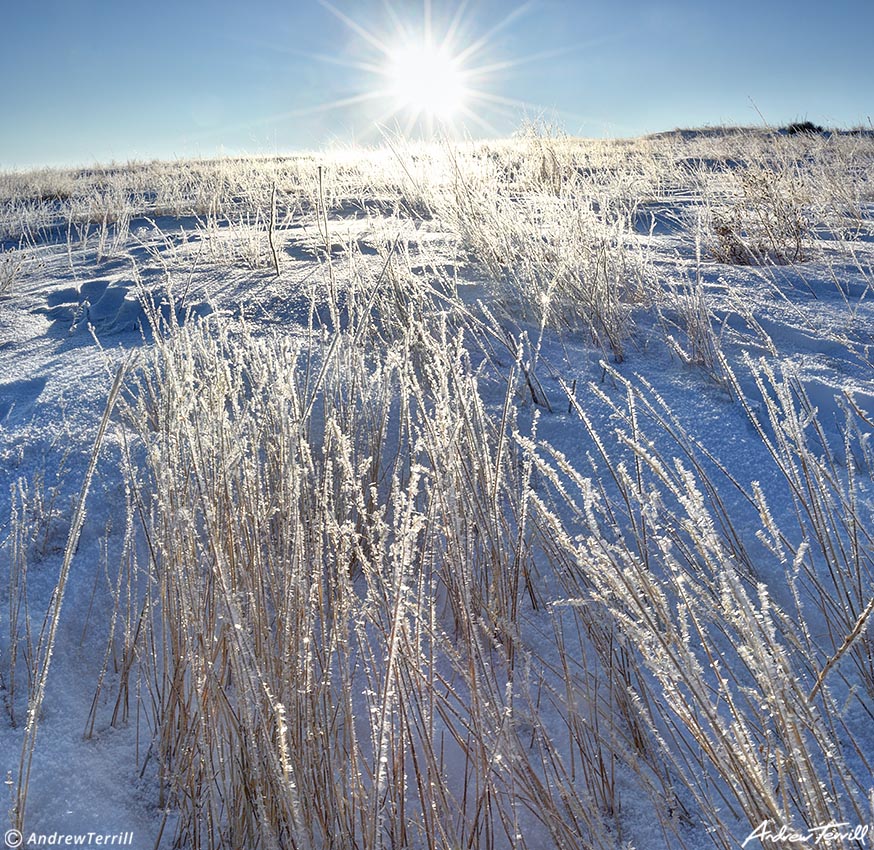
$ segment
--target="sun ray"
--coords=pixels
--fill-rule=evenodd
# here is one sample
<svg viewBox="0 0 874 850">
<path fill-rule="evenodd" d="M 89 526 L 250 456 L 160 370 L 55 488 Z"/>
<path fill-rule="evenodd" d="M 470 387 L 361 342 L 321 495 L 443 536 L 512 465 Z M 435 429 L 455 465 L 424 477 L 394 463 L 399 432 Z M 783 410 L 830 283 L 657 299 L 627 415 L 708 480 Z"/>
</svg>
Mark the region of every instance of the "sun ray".
<svg viewBox="0 0 874 850">
<path fill-rule="evenodd" d="M 479 99 L 496 104 L 519 108 L 520 109 L 541 110 L 543 106 L 519 99 L 511 98 L 484 91 L 472 90 L 472 95 Z"/>
<path fill-rule="evenodd" d="M 385 91 L 375 90 L 361 93 L 348 97 L 339 99 L 310 107 L 306 107 L 290 111 L 285 114 L 289 117 L 302 117 L 308 115 L 315 114 L 340 108 L 350 106 L 385 97 Z"/>
<path fill-rule="evenodd" d="M 481 36 L 458 55 L 459 61 L 463 63 L 473 56 L 485 47 L 492 38 L 514 21 L 526 14 L 531 8 L 533 4 L 531 2 L 527 2 L 513 10 L 493 27 Z"/>
<path fill-rule="evenodd" d="M 567 47 L 555 48 L 518 58 L 498 61 L 487 65 L 476 66 L 476 74 L 486 76 L 494 73 L 513 70 L 519 67 L 569 54 L 576 50 L 577 46 L 569 46 Z"/>
<path fill-rule="evenodd" d="M 466 105 L 462 105 L 461 112 L 471 121 L 476 124 L 488 134 L 494 136 L 500 135 L 499 130 L 482 116 Z"/>
<path fill-rule="evenodd" d="M 424 0 L 424 39 L 426 44 L 430 44 L 432 37 L 432 12 L 430 0 Z"/>
<path fill-rule="evenodd" d="M 386 98 L 388 93 L 384 91 L 377 90 L 360 93 L 352 96 L 310 106 L 280 112 L 247 121 L 230 124 L 225 124 L 190 134 L 186 137 L 195 140 L 212 138 L 226 133 L 279 123 L 288 119 L 304 117 Z"/>
<path fill-rule="evenodd" d="M 401 19 L 390 0 L 383 0 L 383 7 L 390 22 L 394 28 L 395 32 L 399 34 L 408 35 L 406 23 Z"/>
<path fill-rule="evenodd" d="M 359 35 L 375 48 L 385 54 L 389 52 L 385 44 L 376 36 L 371 33 L 352 18 L 341 11 L 334 6 L 327 0 L 317 0 L 320 4 L 334 15 L 347 26 Z"/>
<path fill-rule="evenodd" d="M 381 74 L 382 66 L 376 63 L 344 58 L 324 53 L 315 53 L 290 49 L 285 51 L 290 55 L 298 56 L 315 61 L 323 63 L 362 71 L 373 74 Z"/>
<path fill-rule="evenodd" d="M 464 0 L 459 5 L 454 14 L 452 19 L 447 27 L 445 39 L 447 43 L 455 43 L 463 21 L 465 13 L 468 7 L 468 0 Z"/>
<path fill-rule="evenodd" d="M 528 65 L 569 52 L 572 48 L 559 48 L 516 59 L 502 59 L 491 52 L 495 36 L 515 23 L 532 10 L 534 5 L 531 1 L 518 4 L 482 34 L 471 32 L 470 0 L 459 0 L 449 14 L 441 15 L 445 7 L 430 0 L 423 0 L 418 19 L 400 13 L 396 0 L 383 0 L 383 29 L 366 26 L 327 0 L 319 0 L 320 4 L 361 39 L 374 56 L 364 60 L 322 57 L 322 61 L 362 71 L 372 80 L 368 99 L 385 101 L 380 118 L 394 118 L 403 132 L 431 137 L 438 133 L 463 134 L 465 125 L 500 135 L 484 111 L 503 120 L 512 119 L 512 110 L 543 110 L 536 105 L 502 96 L 491 90 L 498 84 L 502 75 L 516 67 Z M 363 102 L 361 95 L 356 95 L 311 111 L 322 111 Z"/>
</svg>

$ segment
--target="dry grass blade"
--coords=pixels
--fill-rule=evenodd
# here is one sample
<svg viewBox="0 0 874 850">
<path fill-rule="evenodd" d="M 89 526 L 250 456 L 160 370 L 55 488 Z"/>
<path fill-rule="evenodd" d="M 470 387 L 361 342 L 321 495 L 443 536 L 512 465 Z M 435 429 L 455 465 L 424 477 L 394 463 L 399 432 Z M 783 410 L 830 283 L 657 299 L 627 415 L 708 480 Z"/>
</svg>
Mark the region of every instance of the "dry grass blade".
<svg viewBox="0 0 874 850">
<path fill-rule="evenodd" d="M 42 705 L 45 697 L 49 672 L 66 586 L 85 516 L 85 505 L 97 463 L 101 445 L 130 363 L 130 358 L 119 367 L 110 390 L 95 440 L 87 470 L 77 502 L 64 552 L 63 562 L 47 616 L 47 629 L 41 636 L 38 650 L 39 666 L 28 707 L 27 722 L 21 755 L 13 816 L 16 829 L 24 831 L 28 789 Z"/>
</svg>

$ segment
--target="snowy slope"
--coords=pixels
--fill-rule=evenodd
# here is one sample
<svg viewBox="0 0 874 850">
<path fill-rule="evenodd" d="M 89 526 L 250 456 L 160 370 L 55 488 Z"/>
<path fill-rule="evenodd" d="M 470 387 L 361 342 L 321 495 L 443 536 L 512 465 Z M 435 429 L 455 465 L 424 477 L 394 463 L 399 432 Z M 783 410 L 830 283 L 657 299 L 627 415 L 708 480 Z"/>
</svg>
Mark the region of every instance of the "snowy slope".
<svg viewBox="0 0 874 850">
<path fill-rule="evenodd" d="M 437 189 L 418 185 L 429 213 L 403 195 L 368 206 L 338 184 L 336 197 L 283 206 L 275 226 L 281 274 L 275 276 L 268 235 L 269 209 L 241 197 L 224 219 L 132 197 L 130 214 L 109 225 L 25 225 L 20 202 L 6 201 L 5 246 L 25 259 L 0 297 L 0 565 L 0 670 L 4 711 L 0 723 L 0 764 L 14 802 L 27 717 L 28 673 L 62 564 L 73 513 L 114 373 L 130 351 L 142 360 L 154 345 L 148 313 L 187 327 L 205 318 L 304 341 L 333 334 L 330 297 L 361 279 L 378 280 L 389 253 L 443 298 L 432 301 L 453 315 L 471 317 L 466 341 L 487 409 L 498 426 L 518 342 L 524 380 L 512 400 L 522 443 L 531 435 L 566 456 L 584 475 L 594 474 L 586 455 L 592 454 L 610 497 L 617 497 L 590 434 L 569 400 L 568 389 L 618 459 L 624 451 L 613 435 L 630 395 L 622 379 L 663 410 L 725 470 L 705 461 L 753 566 L 752 582 L 767 586 L 778 607 L 794 610 L 785 565 L 760 542 L 761 517 L 745 496 L 758 481 L 775 521 L 795 546 L 800 533 L 790 487 L 750 418 L 758 416 L 765 434 L 773 427 L 747 356 L 791 379 L 802 409 L 809 399 L 821 426 L 809 432 L 812 444 L 852 485 L 860 516 L 872 520 L 870 435 L 874 424 L 874 238 L 868 218 L 851 238 L 811 230 L 804 260 L 783 265 L 736 265 L 716 261 L 693 223 L 700 203 L 692 182 L 680 193 L 670 186 L 649 187 L 622 239 L 644 269 L 651 294 L 630 303 L 622 362 L 581 327 L 539 324 L 536 313 L 515 312 L 513 296 L 500 305 L 498 274 L 438 200 Z M 174 815 L 165 816 L 150 748 L 154 739 L 134 692 L 115 723 L 120 670 L 114 653 L 97 694 L 110 630 L 124 627 L 112 617 L 125 535 L 126 477 L 122 467 L 123 425 L 116 420 L 104 441 L 63 605 L 36 741 L 27 802 L 25 838 L 32 833 L 128 833 L 135 847 L 172 846 Z M 674 845 L 663 825 L 674 815 L 655 816 L 632 770 L 617 767 L 618 840 L 641 849 Z M 846 701 L 846 726 L 856 736 L 848 760 L 860 777 L 874 758 L 870 696 L 848 670 L 837 691 Z M 688 847 L 714 846 L 689 794 L 679 790 L 686 813 L 676 828 Z M 528 634 L 541 659 L 555 660 L 545 613 L 527 611 Z M 654 454 L 681 456 L 674 438 L 640 414 Z M 710 327 L 713 358 L 695 355 L 689 317 L 694 314 Z M 596 185 L 592 197 L 620 197 L 644 190 L 611 181 L 621 162 Z M 812 608 L 808 628 L 826 658 L 829 623 Z M 702 141 L 669 139 L 665 149 L 674 162 L 702 157 L 682 147 Z M 510 343 L 474 331 L 488 324 L 491 307 Z M 749 828 L 737 811 L 727 815 L 739 844 Z M 532 818 L 526 846 L 549 840 Z M 549 240 L 548 204 L 534 197 Z M 533 489 L 546 500 L 550 485 L 534 476 Z M 561 737 L 562 717 L 543 709 Z M 522 163 L 539 155 L 532 147 L 517 154 Z M 544 597 L 561 592 L 544 576 Z M 333 256 L 330 273 L 326 262 L 325 227 Z M 556 508 L 573 528 L 573 510 Z M 363 184 L 358 194 L 389 191 Z M 17 645 L 14 681 L 9 657 Z"/>
</svg>

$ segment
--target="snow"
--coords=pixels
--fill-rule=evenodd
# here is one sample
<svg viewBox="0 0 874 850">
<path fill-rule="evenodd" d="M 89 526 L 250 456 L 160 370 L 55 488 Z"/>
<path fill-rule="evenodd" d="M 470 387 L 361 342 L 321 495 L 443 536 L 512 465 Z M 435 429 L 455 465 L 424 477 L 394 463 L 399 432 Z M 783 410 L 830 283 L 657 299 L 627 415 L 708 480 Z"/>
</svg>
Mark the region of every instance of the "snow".
<svg viewBox="0 0 874 850">
<path fill-rule="evenodd" d="M 94 238 L 82 245 L 66 238 L 34 240 L 24 271 L 0 297 L 0 536 L 1 672 L 7 678 L 9 576 L 11 571 L 13 516 L 25 491 L 29 509 L 45 513 L 28 547 L 27 609 L 35 644 L 57 580 L 72 514 L 112 378 L 126 353 L 151 347 L 149 309 L 183 324 L 211 314 L 304 338 L 313 311 L 317 325 L 330 326 L 327 306 L 313 310 L 308 287 L 313 278 L 328 286 L 317 216 L 311 210 L 284 224 L 279 279 L 263 256 L 248 264 L 249 236 L 256 252 L 264 229 L 261 223 L 217 225 L 207 234 L 200 220 L 182 214 L 149 221 L 133 218 L 127 237 L 101 257 Z M 120 467 L 119 428 L 115 428 L 104 445 L 66 595 L 37 738 L 27 806 L 27 833 L 134 833 L 135 847 L 153 847 L 164 823 L 153 766 L 146 758 L 151 732 L 139 725 L 134 695 L 126 723 L 111 724 L 115 690 L 107 685 L 100 691 L 93 734 L 86 735 L 104 656 L 124 530 L 125 479 Z M 858 440 L 869 440 L 874 415 L 874 277 L 874 240 L 854 241 L 852 258 L 841 241 L 820 239 L 811 261 L 766 269 L 719 264 L 705 257 L 699 271 L 711 318 L 724 353 L 764 423 L 765 410 L 744 357 L 759 358 L 794 381 L 817 411 L 829 453 L 843 458 L 847 403 L 857 408 Z M 682 363 L 665 342 L 659 320 L 648 306 L 633 311 L 636 328 L 622 363 L 613 363 L 581 333 L 544 332 L 535 373 L 552 410 L 538 409 L 537 440 L 562 452 L 583 474 L 591 474 L 585 455 L 595 448 L 561 387 L 575 382 L 575 396 L 615 452 L 612 430 L 629 428 L 588 383 L 621 407 L 628 393 L 611 369 L 650 399 L 662 398 L 687 433 L 725 467 L 743 490 L 760 487 L 778 524 L 792 520 L 791 491 L 742 406 L 702 368 Z M 386 234 L 402 234 L 414 273 L 452 279 L 469 310 L 493 298 L 483 269 L 466 252 L 447 221 L 393 219 L 387 210 L 360 215 L 339 203 L 329 211 L 338 277 L 355 273 L 352 260 L 375 277 L 382 265 Z M 694 197 L 665 195 L 640 207 L 634 239 L 664 283 L 696 277 L 695 236 L 685 225 Z M 793 608 L 782 565 L 755 540 L 760 518 L 728 479 L 722 479 L 721 494 L 743 540 L 756 557 L 756 578 L 787 611 Z M 672 847 L 631 776 L 620 771 L 623 840 L 638 848 Z M 19 661 L 17 694 L 2 693 L 8 707 L 0 719 L 0 770 L 15 790 L 26 715 L 26 675 Z M 496 422 L 500 421 L 504 388 L 479 351 L 471 351 L 484 373 L 479 385 Z M 847 713 L 869 760 L 874 756 L 874 737 L 857 705 Z M 688 847 L 712 847 L 702 824 L 681 822 L 677 824 Z M 530 435 L 534 406 L 519 397 L 519 432 Z M 646 423 L 655 449 L 671 453 L 669 436 Z M 541 332 L 535 323 L 520 321 L 511 331 L 537 341 Z M 491 366 L 510 368 L 513 356 L 497 348 Z M 860 492 L 870 496 L 870 468 L 859 467 Z M 173 828 L 166 827 L 160 846 L 171 847 Z M 663 314 L 676 320 L 668 303 Z"/>
</svg>

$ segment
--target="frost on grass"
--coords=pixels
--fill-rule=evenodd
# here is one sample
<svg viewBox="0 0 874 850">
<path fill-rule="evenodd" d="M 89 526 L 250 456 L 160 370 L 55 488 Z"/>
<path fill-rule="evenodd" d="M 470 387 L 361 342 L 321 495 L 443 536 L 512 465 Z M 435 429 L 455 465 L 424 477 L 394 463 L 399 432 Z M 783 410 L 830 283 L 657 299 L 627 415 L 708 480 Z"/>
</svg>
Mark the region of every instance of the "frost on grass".
<svg viewBox="0 0 874 850">
<path fill-rule="evenodd" d="M 872 668 L 872 494 L 871 223 L 874 147 L 868 137 L 742 133 L 669 135 L 625 142 L 584 142 L 529 129 L 512 141 L 277 158 L 146 165 L 0 176 L 1 453 L 5 464 L 0 679 L 6 722 L 0 733 L 17 801 L 14 826 L 57 830 L 53 751 L 105 778 L 106 806 L 66 789 L 70 817 L 80 825 L 112 806 L 129 814 L 152 845 L 188 847 L 734 847 L 764 822 L 804 831 L 829 822 L 870 822 Z M 95 470 L 87 465 L 111 377 L 127 351 L 136 350 Z M 77 547 L 64 537 L 86 472 L 92 486 Z"/>
</svg>

